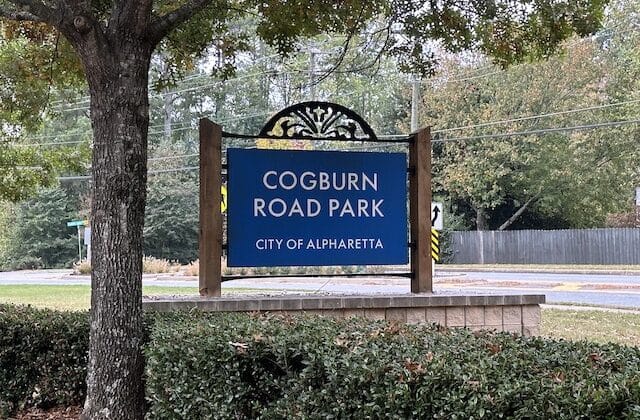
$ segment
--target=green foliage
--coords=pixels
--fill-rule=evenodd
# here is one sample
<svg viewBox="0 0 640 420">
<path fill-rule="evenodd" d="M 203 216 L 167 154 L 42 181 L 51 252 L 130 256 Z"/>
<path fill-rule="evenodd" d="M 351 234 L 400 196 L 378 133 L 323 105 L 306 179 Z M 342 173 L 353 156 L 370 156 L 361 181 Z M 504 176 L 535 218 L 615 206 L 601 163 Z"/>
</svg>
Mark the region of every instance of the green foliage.
<svg viewBox="0 0 640 420">
<path fill-rule="evenodd" d="M 16 307 L 0 304 L 0 417 L 6 418 L 19 409 L 27 407 L 42 407 L 80 405 L 83 401 L 86 393 L 85 384 L 89 330 L 87 314 L 82 312 L 59 312 L 48 310 L 38 310 L 27 307 Z"/>
<path fill-rule="evenodd" d="M 15 269 L 69 266 L 77 256 L 77 248 L 76 229 L 67 228 L 66 223 L 76 217 L 76 200 L 60 188 L 44 189 L 35 197 L 17 205 L 11 228 L 7 235 L 7 247 L 4 260 L 9 267 Z"/>
<path fill-rule="evenodd" d="M 534 418 L 636 418 L 640 412 L 640 349 L 632 347 L 573 343 L 536 338 L 515 338 L 509 334 L 473 333 L 467 330 L 440 330 L 430 327 L 415 327 L 360 320 L 336 320 L 312 318 L 252 317 L 244 315 L 166 314 L 158 320 L 146 349 L 147 365 L 147 397 L 150 403 L 149 416 L 160 419 L 206 418 Z"/>
<path fill-rule="evenodd" d="M 11 224 L 11 220 L 13 216 L 14 206 L 10 203 L 0 201 L 0 269 L 5 266 L 6 262 L 5 260 L 10 241 L 9 242 L 8 233 L 10 232 Z"/>
<path fill-rule="evenodd" d="M 38 129 L 49 103 L 52 84 L 61 87 L 82 86 L 84 75 L 81 65 L 69 43 L 47 24 L 19 23 L 1 19 L 0 24 L 0 94 L 0 121 L 18 122 L 29 131 Z"/>
<path fill-rule="evenodd" d="M 343 320 L 309 317 L 254 316 L 235 314 L 195 313 L 156 314 L 146 320 L 151 336 L 146 344 L 148 417 L 160 419 L 209 418 L 419 418 L 636 418 L 640 413 L 640 349 L 618 345 L 518 337 L 502 333 L 473 333 L 467 330 L 447 330 L 426 326 L 406 326 L 357 319 Z M 86 312 L 64 312 L 0 305 L 0 416 L 8 417 L 19 408 L 81 404 L 84 398 L 89 328 Z"/>
<path fill-rule="evenodd" d="M 198 258 L 198 229 L 199 223 L 198 214 L 199 198 L 198 185 L 190 178 L 178 178 L 171 174 L 166 176 L 156 176 L 149 182 L 146 215 L 144 230 L 144 254 L 150 256 L 187 263 Z"/>
<path fill-rule="evenodd" d="M 16 145 L 3 145 L 0 141 L 0 200 L 18 201 L 27 198 L 36 194 L 40 187 L 49 187 L 55 184 L 58 173 L 62 170 L 79 171 L 83 163 L 87 161 L 88 148 L 81 148 L 72 150 L 68 148 L 52 150 L 30 147 L 26 144 Z"/>
<path fill-rule="evenodd" d="M 499 65 L 504 66 L 512 63 L 548 57 L 554 52 L 560 42 L 574 33 L 585 36 L 597 30 L 603 17 L 604 6 L 609 2 L 601 0 L 582 2 L 563 1 L 559 2 L 545 0 L 534 3 L 516 1 L 510 2 L 470 2 L 462 7 L 455 1 L 445 1 L 425 7 L 424 2 L 391 1 L 391 11 L 398 19 L 403 35 L 392 47 L 392 54 L 397 57 L 403 69 L 426 74 L 433 70 L 436 59 L 433 50 L 425 46 L 425 40 L 433 40 L 446 50 L 454 53 L 469 50 L 478 50 L 490 57 Z"/>
<path fill-rule="evenodd" d="M 482 138 L 487 136 L 557 127 L 587 126 L 604 122 L 633 119 L 631 109 L 637 110 L 637 105 L 618 106 L 614 103 L 636 99 L 628 83 L 624 88 L 612 76 L 620 67 L 637 74 L 640 67 L 626 66 L 615 60 L 611 49 L 601 47 L 597 41 L 572 39 L 563 54 L 542 63 L 523 64 L 498 73 L 495 68 L 478 66 L 474 69 L 485 72 L 476 76 L 432 84 L 425 93 L 428 122 L 442 130 L 434 139 L 446 141 L 434 145 L 434 173 L 435 191 L 446 195 L 464 211 L 466 205 L 469 218 L 476 217 L 478 228 L 498 228 L 524 205 L 523 223 L 514 222 L 506 227 L 576 228 L 602 226 L 607 214 L 624 210 L 628 204 L 627 198 L 640 177 L 637 167 L 638 153 L 637 129 L 633 125 L 541 134 Z M 488 220 L 487 226 L 481 226 L 485 216 Z M 525 118 L 533 115 L 544 115 L 538 118 Z M 460 66 L 454 62 L 447 69 Z M 562 112 L 585 109 L 580 112 Z"/>
</svg>

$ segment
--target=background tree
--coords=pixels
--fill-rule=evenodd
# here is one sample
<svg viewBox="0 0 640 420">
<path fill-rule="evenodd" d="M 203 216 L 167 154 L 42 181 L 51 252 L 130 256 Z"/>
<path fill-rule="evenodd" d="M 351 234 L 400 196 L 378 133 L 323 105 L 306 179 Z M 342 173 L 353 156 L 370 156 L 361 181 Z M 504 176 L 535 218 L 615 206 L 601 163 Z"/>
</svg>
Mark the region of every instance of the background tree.
<svg viewBox="0 0 640 420">
<path fill-rule="evenodd" d="M 43 189 L 37 196 L 23 202 L 15 209 L 14 216 L 9 219 L 7 225 L 9 233 L 6 247 L 0 260 L 8 261 L 11 269 L 57 268 L 70 266 L 72 262 L 78 260 L 77 234 L 75 228 L 71 229 L 65 224 L 77 216 L 77 200 L 61 188 Z"/>
<path fill-rule="evenodd" d="M 440 42 L 446 50 L 481 49 L 504 63 L 526 58 L 546 56 L 565 38 L 575 31 L 583 35 L 596 29 L 602 16 L 604 2 L 540 1 L 533 5 L 528 2 L 473 2 L 459 6 L 458 2 L 342 1 L 339 8 L 334 1 L 263 1 L 187 0 L 178 3 L 158 0 L 122 1 L 0 0 L 0 16 L 4 21 L 27 21 L 44 24 L 61 51 L 74 51 L 58 57 L 81 63 L 88 86 L 93 136 L 92 176 L 93 183 L 92 226 L 93 267 L 92 272 L 91 329 L 86 401 L 83 416 L 89 418 L 138 419 L 144 416 L 142 378 L 143 360 L 140 347 L 144 339 L 142 320 L 141 288 L 142 235 L 146 194 L 149 112 L 149 69 L 153 51 L 161 49 L 175 70 L 191 66 L 210 45 L 225 54 L 221 70 L 233 65 L 233 56 L 246 45 L 242 42 L 253 35 L 237 31 L 236 21 L 249 16 L 257 20 L 257 34 L 283 54 L 294 52 L 297 39 L 325 33 L 355 33 L 376 16 L 385 22 L 381 33 L 387 34 L 384 49 L 400 57 L 403 69 L 431 73 L 434 58 L 427 42 Z M 9 32 L 14 39 L 24 38 L 20 30 Z M 394 34 L 400 28 L 403 35 Z"/>
<path fill-rule="evenodd" d="M 152 256 L 187 263 L 198 259 L 198 240 L 199 222 L 198 213 L 193 210 L 198 208 L 198 185 L 192 177 L 178 176 L 156 175 L 150 179 L 148 187 L 148 197 L 144 233 L 144 254 Z"/>
<path fill-rule="evenodd" d="M 425 93 L 425 121 L 436 126 L 435 165 L 437 189 L 471 211 L 477 229 L 505 229 L 511 227 L 579 227 L 602 226 L 606 215 L 626 205 L 625 197 L 638 179 L 638 151 L 637 128 L 631 125 L 597 127 L 602 123 L 633 120 L 626 110 L 633 98 L 628 84 L 623 90 L 613 85 L 612 76 L 623 64 L 611 57 L 611 50 L 603 47 L 597 40 L 571 40 L 566 44 L 563 54 L 545 62 L 524 64 L 501 71 L 482 62 L 467 67 L 478 69 L 475 75 L 459 78 L 446 76 L 433 82 Z M 544 133 L 544 129 L 583 126 L 589 129 L 560 131 Z M 513 133 L 534 131 L 533 135 L 508 135 Z M 461 65 L 454 62 L 446 71 Z"/>
</svg>

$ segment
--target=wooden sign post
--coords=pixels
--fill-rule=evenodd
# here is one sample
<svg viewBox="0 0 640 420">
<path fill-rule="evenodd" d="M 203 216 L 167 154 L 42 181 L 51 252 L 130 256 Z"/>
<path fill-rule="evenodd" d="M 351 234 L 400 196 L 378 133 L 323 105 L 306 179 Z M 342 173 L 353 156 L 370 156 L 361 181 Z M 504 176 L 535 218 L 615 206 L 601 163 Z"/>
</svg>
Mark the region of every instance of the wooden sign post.
<svg viewBox="0 0 640 420">
<path fill-rule="evenodd" d="M 221 282 L 222 232 L 221 194 L 222 179 L 221 166 L 222 154 L 221 150 L 222 144 L 222 127 L 207 119 L 201 119 L 199 123 L 200 186 L 199 209 L 199 291 L 201 296 L 212 296 L 219 297 L 221 293 Z"/>
<path fill-rule="evenodd" d="M 412 134 L 412 139 L 409 150 L 410 184 L 410 220 L 411 254 L 411 293 L 433 293 L 432 278 L 431 237 L 431 140 L 429 128 L 424 128 Z"/>
</svg>

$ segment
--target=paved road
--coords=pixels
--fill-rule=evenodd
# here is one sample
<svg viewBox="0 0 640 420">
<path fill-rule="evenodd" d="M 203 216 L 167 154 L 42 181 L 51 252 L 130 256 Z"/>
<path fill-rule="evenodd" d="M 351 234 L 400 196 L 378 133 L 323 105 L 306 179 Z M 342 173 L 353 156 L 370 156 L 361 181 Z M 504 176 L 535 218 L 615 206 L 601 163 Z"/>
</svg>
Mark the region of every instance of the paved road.
<svg viewBox="0 0 640 420">
<path fill-rule="evenodd" d="M 541 273 L 469 272 L 448 272 L 441 270 L 436 273 L 433 292 L 451 294 L 546 294 L 548 303 L 569 303 L 640 308 L 640 275 Z M 223 284 L 223 289 L 245 288 L 270 292 L 282 290 L 292 292 L 328 292 L 348 294 L 371 293 L 383 293 L 394 294 L 409 293 L 409 279 L 391 278 L 287 278 L 285 279 L 246 279 L 230 281 Z M 47 284 L 51 285 L 90 284 L 88 276 L 71 276 L 69 270 L 41 270 L 37 271 L 4 272 L 0 273 L 0 284 Z M 143 281 L 145 285 L 180 287 L 197 287 L 197 280 L 187 277 L 159 275 L 145 275 Z"/>
</svg>

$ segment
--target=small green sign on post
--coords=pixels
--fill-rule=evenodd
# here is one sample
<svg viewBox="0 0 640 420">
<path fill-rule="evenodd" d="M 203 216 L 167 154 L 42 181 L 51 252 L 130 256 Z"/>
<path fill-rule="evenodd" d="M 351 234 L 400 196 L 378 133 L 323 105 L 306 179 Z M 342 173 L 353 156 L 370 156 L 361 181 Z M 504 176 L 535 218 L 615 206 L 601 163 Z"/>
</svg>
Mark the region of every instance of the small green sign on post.
<svg viewBox="0 0 640 420">
<path fill-rule="evenodd" d="M 77 229 L 78 246 L 79 256 L 79 262 L 83 261 L 82 260 L 82 253 L 81 234 L 80 227 L 83 226 L 87 226 L 89 221 L 85 220 L 73 220 L 68 222 L 67 221 L 67 226 L 70 227 L 76 227 Z"/>
</svg>

